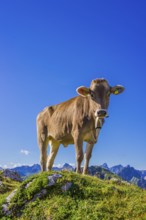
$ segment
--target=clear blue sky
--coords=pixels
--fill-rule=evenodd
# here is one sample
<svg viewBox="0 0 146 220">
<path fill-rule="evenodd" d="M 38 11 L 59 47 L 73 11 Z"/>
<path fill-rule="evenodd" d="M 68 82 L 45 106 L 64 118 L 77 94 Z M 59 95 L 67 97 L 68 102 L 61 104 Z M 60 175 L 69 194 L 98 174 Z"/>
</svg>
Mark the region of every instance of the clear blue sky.
<svg viewBox="0 0 146 220">
<path fill-rule="evenodd" d="M 49 0 L 37 1 L 27 0 L 23 1 L 17 0 L 0 1 L 0 166 L 12 166 L 15 164 L 28 164 L 39 163 L 39 151 L 36 138 L 36 116 L 44 107 L 64 101 L 72 97 L 76 96 L 76 88 L 81 85 L 89 86 L 92 79 L 103 77 L 107 79 L 111 85 L 122 84 L 126 89 L 124 93 L 118 96 L 112 96 L 110 101 L 109 112 L 110 117 L 106 121 L 100 135 L 98 143 L 94 147 L 92 159 L 90 164 L 100 164 L 107 162 L 110 166 L 118 164 L 128 165 L 129 164 L 139 169 L 146 169 L 146 68 L 146 0 L 124 0 L 120 1 L 114 0 L 93 0 L 89 1 L 85 0 Z M 75 163 L 75 152 L 72 145 L 67 148 L 61 146 L 55 162 L 55 164 L 63 164 L 64 162 Z"/>
</svg>

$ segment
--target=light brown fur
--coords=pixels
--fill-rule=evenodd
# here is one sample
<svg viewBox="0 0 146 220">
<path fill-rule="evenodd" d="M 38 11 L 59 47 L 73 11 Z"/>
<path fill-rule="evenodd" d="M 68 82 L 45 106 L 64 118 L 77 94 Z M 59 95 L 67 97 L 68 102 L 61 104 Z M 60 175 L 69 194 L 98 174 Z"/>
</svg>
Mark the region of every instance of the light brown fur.
<svg viewBox="0 0 146 220">
<path fill-rule="evenodd" d="M 95 128 L 95 111 L 98 109 L 107 109 L 109 102 L 109 97 L 106 93 L 110 91 L 110 87 L 107 81 L 102 79 L 97 79 L 92 81 L 89 91 L 89 93 L 86 97 L 78 96 L 71 99 L 67 101 L 54 106 L 47 107 L 41 112 L 39 114 L 37 118 L 37 128 L 38 142 L 40 149 L 40 159 L 41 167 L 42 171 L 51 170 L 60 144 L 66 146 L 70 144 L 74 144 L 75 145 L 77 165 L 76 171 L 81 173 L 81 163 L 83 159 L 83 141 L 87 142 L 87 145 L 85 155 L 85 163 L 83 173 L 87 173 L 89 163 L 89 159 L 91 158 L 92 149 L 97 140 L 98 136 L 97 132 Z M 47 149 L 48 143 L 50 146 L 50 153 L 47 160 Z M 94 97 L 91 97 L 91 90 L 94 94 Z"/>
</svg>

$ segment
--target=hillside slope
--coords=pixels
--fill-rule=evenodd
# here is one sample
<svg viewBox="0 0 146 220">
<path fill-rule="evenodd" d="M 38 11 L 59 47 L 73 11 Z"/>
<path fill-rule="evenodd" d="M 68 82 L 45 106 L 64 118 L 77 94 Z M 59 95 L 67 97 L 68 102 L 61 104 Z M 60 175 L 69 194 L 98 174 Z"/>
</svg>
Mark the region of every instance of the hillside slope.
<svg viewBox="0 0 146 220">
<path fill-rule="evenodd" d="M 81 175 L 71 172 L 63 171 L 61 172 L 46 172 L 34 175 L 26 179 L 19 187 L 11 199 L 3 202 L 0 208 L 0 219 L 5 220 L 3 219 L 36 220 L 36 219 L 43 220 L 80 220 L 84 219 L 101 220 L 138 220 L 146 219 L 146 191 L 128 183 L 115 178 L 108 180 L 102 180 L 95 177 Z"/>
<path fill-rule="evenodd" d="M 0 171 L 0 208 L 1 206 L 0 211 L 0 217 L 2 214 L 2 204 L 3 204 L 5 200 L 12 191 L 19 187 L 20 183 L 20 182 L 17 181 L 7 177 L 6 178 L 3 171 Z"/>
</svg>

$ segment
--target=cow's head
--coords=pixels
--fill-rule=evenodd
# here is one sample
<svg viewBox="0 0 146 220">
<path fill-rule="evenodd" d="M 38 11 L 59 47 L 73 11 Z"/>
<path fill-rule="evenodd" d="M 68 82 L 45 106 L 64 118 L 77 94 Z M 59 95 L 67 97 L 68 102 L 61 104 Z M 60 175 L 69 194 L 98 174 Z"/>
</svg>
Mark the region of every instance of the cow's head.
<svg viewBox="0 0 146 220">
<path fill-rule="evenodd" d="M 102 118 L 106 117 L 107 115 L 107 110 L 109 103 L 110 95 L 112 94 L 117 95 L 123 92 L 124 91 L 124 87 L 120 85 L 119 85 L 112 87 L 108 84 L 107 80 L 103 79 L 104 78 L 100 78 L 98 79 L 92 80 L 90 87 L 91 88 L 84 87 L 86 86 L 81 86 L 76 89 L 78 90 L 76 90 L 78 94 L 84 97 L 88 97 L 87 96 L 96 104 L 95 117 Z"/>
</svg>

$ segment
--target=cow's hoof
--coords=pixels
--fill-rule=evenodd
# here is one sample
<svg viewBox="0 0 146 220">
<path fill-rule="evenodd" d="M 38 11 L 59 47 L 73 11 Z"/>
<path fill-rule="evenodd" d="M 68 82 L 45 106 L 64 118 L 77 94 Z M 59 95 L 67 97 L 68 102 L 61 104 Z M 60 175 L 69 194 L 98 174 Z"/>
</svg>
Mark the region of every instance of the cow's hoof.
<svg viewBox="0 0 146 220">
<path fill-rule="evenodd" d="M 81 170 L 76 170 L 76 173 L 81 174 L 82 173 Z"/>
<path fill-rule="evenodd" d="M 83 175 L 88 175 L 88 171 L 83 171 Z"/>
<path fill-rule="evenodd" d="M 48 168 L 47 171 L 48 172 L 50 172 L 52 170 Z"/>
</svg>

